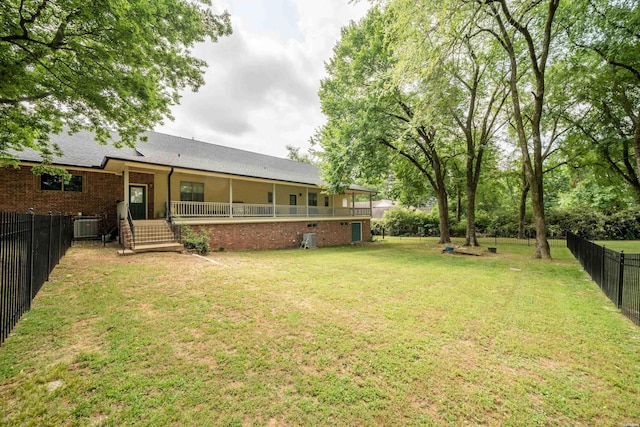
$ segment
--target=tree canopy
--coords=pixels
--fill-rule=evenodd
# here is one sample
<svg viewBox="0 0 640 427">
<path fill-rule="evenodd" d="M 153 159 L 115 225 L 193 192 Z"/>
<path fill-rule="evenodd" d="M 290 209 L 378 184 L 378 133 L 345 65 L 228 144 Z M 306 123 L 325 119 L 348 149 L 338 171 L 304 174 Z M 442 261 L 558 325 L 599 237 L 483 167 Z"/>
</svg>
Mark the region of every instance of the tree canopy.
<svg viewBox="0 0 640 427">
<path fill-rule="evenodd" d="M 420 114 L 429 101 L 426 86 L 438 83 L 434 74 L 430 80 L 417 75 L 403 81 L 394 76 L 399 58 L 391 37 L 385 31 L 397 19 L 393 10 L 384 12 L 374 6 L 360 24 L 353 24 L 343 30 L 341 43 L 334 49 L 334 56 L 327 66 L 329 77 L 321 82 L 320 96 L 323 111 L 329 119 L 317 138 L 323 146 L 325 159 L 325 175 L 333 191 L 340 191 L 344 184 L 358 178 L 375 181 L 385 178 L 390 168 L 396 169 L 396 177 L 403 178 L 406 185 L 414 181 L 410 178 L 417 174 L 427 181 L 436 194 L 440 215 L 440 239 L 442 243 L 450 242 L 446 187 L 447 165 L 452 153 L 446 131 L 438 117 L 439 111 L 432 110 L 436 115 Z"/>
<path fill-rule="evenodd" d="M 31 148 L 40 152 L 45 162 L 51 160 L 57 149 L 49 144 L 49 134 L 61 132 L 65 125 L 72 131 L 87 129 L 94 132 L 99 143 L 107 143 L 111 131 L 117 131 L 120 137 L 119 144 L 134 145 L 140 133 L 170 116 L 170 107 L 178 102 L 180 90 L 189 87 L 195 91 L 202 85 L 205 62 L 193 56 L 190 50 L 195 43 L 218 38 L 231 33 L 229 14 L 213 14 L 208 0 L 134 0 L 122 1 L 100 0 L 3 0 L 0 4 L 0 130 L 0 165 L 16 161 L 11 152 Z"/>
<path fill-rule="evenodd" d="M 475 243 L 475 198 L 481 194 L 480 205 L 486 210 L 488 198 L 496 202 L 496 194 L 490 195 L 488 179 L 499 176 L 506 196 L 519 202 L 518 219 L 523 236 L 525 216 L 532 215 L 536 238 L 535 257 L 549 258 L 547 211 L 554 206 L 578 206 L 587 201 L 605 209 L 626 205 L 626 195 L 611 192 L 622 181 L 640 195 L 640 3 L 614 0 L 472 0 L 452 3 L 441 0 L 380 0 L 364 19 L 345 28 L 327 67 L 328 76 L 322 83 L 319 95 L 328 121 L 316 137 L 323 149 L 325 179 L 335 189 L 355 178 L 369 184 L 393 176 L 392 181 L 415 193 L 431 192 L 438 200 L 441 242 L 447 239 L 449 198 L 455 197 L 456 212 L 465 211 L 468 244 Z M 595 180 L 586 176 L 586 169 L 609 178 Z M 505 161 L 515 146 L 520 158 Z M 602 185 L 602 198 L 593 194 Z"/>
</svg>

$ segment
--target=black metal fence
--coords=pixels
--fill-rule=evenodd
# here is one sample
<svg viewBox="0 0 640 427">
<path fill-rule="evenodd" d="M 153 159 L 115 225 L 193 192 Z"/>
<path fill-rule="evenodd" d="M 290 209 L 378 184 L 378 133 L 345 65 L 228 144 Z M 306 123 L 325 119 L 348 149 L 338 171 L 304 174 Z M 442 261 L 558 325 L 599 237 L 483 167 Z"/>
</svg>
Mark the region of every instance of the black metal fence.
<svg viewBox="0 0 640 427">
<path fill-rule="evenodd" d="M 621 311 L 625 315 L 635 323 L 640 325 L 640 254 L 626 254 L 622 252 L 616 252 L 570 233 L 567 233 L 567 246 L 574 256 L 581 264 L 585 270 L 598 285 L 607 296 Z"/>
<path fill-rule="evenodd" d="M 31 306 L 31 302 L 42 286 L 48 279 L 51 272 L 71 245 L 73 237 L 72 216 L 36 215 L 32 212 L 24 214 L 0 212 L 0 258 L 1 266 L 0 279 L 0 344 L 2 344 L 20 318 Z"/>
</svg>

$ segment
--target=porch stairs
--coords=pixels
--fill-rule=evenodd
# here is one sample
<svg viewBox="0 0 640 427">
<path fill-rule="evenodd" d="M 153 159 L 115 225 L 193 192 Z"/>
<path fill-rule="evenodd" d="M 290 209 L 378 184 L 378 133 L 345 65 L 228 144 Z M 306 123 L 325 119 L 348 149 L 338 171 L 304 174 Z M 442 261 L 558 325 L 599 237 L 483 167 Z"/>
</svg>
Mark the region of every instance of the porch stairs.
<svg viewBox="0 0 640 427">
<path fill-rule="evenodd" d="M 179 252 L 183 250 L 183 244 L 178 241 L 175 236 L 168 223 L 164 220 L 134 220 L 134 236 L 135 240 L 133 240 L 131 230 L 127 221 L 123 221 L 122 225 L 124 244 L 124 249 L 120 251 L 121 255 L 146 252 L 177 251 Z"/>
</svg>

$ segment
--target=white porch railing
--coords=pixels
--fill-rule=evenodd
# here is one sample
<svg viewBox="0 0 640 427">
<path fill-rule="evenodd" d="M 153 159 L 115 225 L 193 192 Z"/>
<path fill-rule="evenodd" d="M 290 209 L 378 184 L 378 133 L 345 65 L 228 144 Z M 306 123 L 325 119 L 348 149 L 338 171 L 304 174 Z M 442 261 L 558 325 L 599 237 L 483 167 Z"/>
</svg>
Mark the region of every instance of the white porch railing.
<svg viewBox="0 0 640 427">
<path fill-rule="evenodd" d="M 339 208 L 308 206 L 261 204 L 235 203 L 209 202 L 191 202 L 173 201 L 171 204 L 171 212 L 174 217 L 191 218 L 228 218 L 237 217 L 241 218 L 252 217 L 275 217 L 279 218 L 294 217 L 343 217 L 347 216 L 358 217 L 368 217 L 372 214 L 370 208 Z"/>
<path fill-rule="evenodd" d="M 173 216 L 180 217 L 230 217 L 230 203 L 208 202 L 183 202 L 173 201 L 171 204 L 171 211 Z"/>
<path fill-rule="evenodd" d="M 233 206 L 233 217 L 270 217 L 274 216 L 274 208 L 272 204 L 256 204 L 234 203 Z"/>
</svg>

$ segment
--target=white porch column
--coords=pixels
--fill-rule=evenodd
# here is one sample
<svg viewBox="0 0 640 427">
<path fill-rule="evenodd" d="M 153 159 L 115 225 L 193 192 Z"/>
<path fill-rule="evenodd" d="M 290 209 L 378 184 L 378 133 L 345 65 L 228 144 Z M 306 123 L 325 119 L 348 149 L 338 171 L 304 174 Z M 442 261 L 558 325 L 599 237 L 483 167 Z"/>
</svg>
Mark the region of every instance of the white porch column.
<svg viewBox="0 0 640 427">
<path fill-rule="evenodd" d="M 309 190 L 307 186 L 306 191 L 306 216 L 309 217 Z"/>
<path fill-rule="evenodd" d="M 233 217 L 233 182 L 232 178 L 229 178 L 229 208 L 230 206 L 229 213 L 230 217 Z"/>
<path fill-rule="evenodd" d="M 331 198 L 332 216 L 335 217 L 335 194 L 333 194 L 332 193 Z"/>
<path fill-rule="evenodd" d="M 351 216 L 355 216 L 355 194 L 356 193 L 352 192 L 352 207 Z"/>
<path fill-rule="evenodd" d="M 369 193 L 370 210 L 370 212 L 369 216 L 372 217 L 372 195 L 373 194 Z"/>
<path fill-rule="evenodd" d="M 272 185 L 272 190 L 273 198 L 272 202 L 273 208 L 273 216 L 275 219 L 276 215 L 276 198 L 277 200 L 276 191 L 276 185 L 274 182 Z"/>
<path fill-rule="evenodd" d="M 129 196 L 130 198 L 129 191 L 130 178 L 129 175 L 129 166 L 125 164 L 123 173 L 124 179 L 124 200 L 126 204 L 125 206 L 128 212 L 129 206 L 129 201 L 130 203 Z"/>
</svg>

